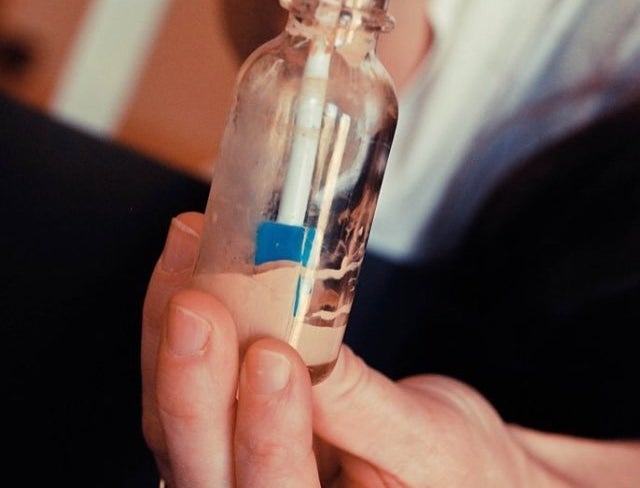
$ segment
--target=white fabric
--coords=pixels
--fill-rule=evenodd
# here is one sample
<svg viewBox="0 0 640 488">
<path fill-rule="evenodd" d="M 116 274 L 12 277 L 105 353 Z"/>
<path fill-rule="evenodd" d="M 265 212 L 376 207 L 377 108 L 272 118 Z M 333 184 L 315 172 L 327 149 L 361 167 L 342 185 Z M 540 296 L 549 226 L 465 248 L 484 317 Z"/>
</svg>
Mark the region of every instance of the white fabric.
<svg viewBox="0 0 640 488">
<path fill-rule="evenodd" d="M 400 99 L 400 119 L 369 242 L 369 249 L 396 262 L 408 262 L 428 259 L 444 243 L 436 241 L 457 236 L 454 227 L 441 234 L 426 232 L 442 204 L 443 197 L 455 175 L 471 161 L 475 164 L 475 180 L 466 178 L 469 191 L 447 208 L 452 211 L 452 223 L 461 228 L 490 186 L 526 150 L 533 151 L 544 138 L 519 140 L 512 134 L 512 147 L 503 150 L 500 171 L 493 169 L 491 161 L 473 161 L 480 140 L 500 139 L 508 120 L 519 114 L 523 114 L 557 94 L 572 90 L 595 79 L 605 80 L 608 87 L 616 85 L 616 92 L 598 90 L 598 98 L 569 117 L 562 118 L 545 137 L 556 137 L 620 101 L 640 81 L 640 1 L 629 0 L 428 0 L 428 13 L 435 32 L 435 44 L 424 65 Z M 511 160 L 503 155 L 513 150 Z"/>
<path fill-rule="evenodd" d="M 152 48 L 170 5 L 170 0 L 94 0 L 89 6 L 75 40 L 67 63 L 51 102 L 51 112 L 58 119 L 99 136 L 111 136 L 118 128 Z"/>
</svg>

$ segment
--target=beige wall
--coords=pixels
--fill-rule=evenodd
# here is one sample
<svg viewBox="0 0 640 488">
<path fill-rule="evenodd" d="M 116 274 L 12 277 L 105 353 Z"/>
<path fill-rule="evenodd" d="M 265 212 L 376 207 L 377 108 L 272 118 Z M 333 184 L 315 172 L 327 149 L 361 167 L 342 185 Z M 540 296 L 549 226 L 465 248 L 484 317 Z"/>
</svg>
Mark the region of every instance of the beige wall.
<svg viewBox="0 0 640 488">
<path fill-rule="evenodd" d="M 106 136 L 163 160 L 172 166 L 207 179 L 217 151 L 237 69 L 237 65 L 221 30 L 221 0 L 170 0 L 170 4 L 159 27 L 146 60 L 142 66 L 125 111 L 114 130 Z M 43 110 L 51 112 L 51 104 L 84 17 L 92 0 L 0 0 L 0 25 L 3 31 L 18 39 L 24 39 L 32 48 L 33 60 L 21 77 L 0 72 L 0 90 Z M 118 2 L 131 0 L 108 0 Z"/>
<path fill-rule="evenodd" d="M 118 112 L 116 123 L 108 122 L 97 135 L 113 139 L 164 161 L 168 164 L 207 180 L 217 153 L 238 67 L 230 42 L 223 33 L 223 20 L 236 26 L 237 48 L 244 49 L 257 41 L 248 34 L 265 28 L 266 18 L 279 9 L 277 0 L 265 0 L 259 11 L 248 11 L 244 4 L 229 0 L 0 0 L 0 32 L 17 39 L 22 39 L 32 47 L 33 59 L 26 71 L 19 77 L 0 71 L 0 90 L 54 115 L 61 116 L 59 106 L 61 87 L 69 83 L 65 75 L 71 72 L 74 48 L 81 44 L 82 32 L 96 5 L 115 5 L 118 17 L 111 20 L 111 30 L 105 34 L 107 48 L 127 23 L 119 21 L 122 15 L 144 16 L 142 5 L 163 5 L 162 14 L 152 20 L 141 18 L 133 26 L 145 26 L 144 22 L 155 23 L 149 46 L 137 65 L 138 69 L 126 97 L 120 96 L 124 109 Z M 425 19 L 414 14 L 424 6 L 424 0 L 404 0 L 393 4 L 391 11 L 402 27 L 382 37 L 379 53 L 399 85 L 408 80 L 425 54 L 429 41 L 429 33 Z M 108 72 L 125 57 L 114 47 L 103 64 L 91 64 L 90 69 Z M 94 98 L 110 108 L 113 97 L 97 89 L 90 91 L 90 101 Z M 223 4 L 232 5 L 234 18 L 223 16 Z M 89 84 L 89 88 L 102 85 L 99 73 Z M 393 55 L 399 45 L 403 56 Z M 247 16 L 244 21 L 239 21 L 237 16 Z"/>
</svg>

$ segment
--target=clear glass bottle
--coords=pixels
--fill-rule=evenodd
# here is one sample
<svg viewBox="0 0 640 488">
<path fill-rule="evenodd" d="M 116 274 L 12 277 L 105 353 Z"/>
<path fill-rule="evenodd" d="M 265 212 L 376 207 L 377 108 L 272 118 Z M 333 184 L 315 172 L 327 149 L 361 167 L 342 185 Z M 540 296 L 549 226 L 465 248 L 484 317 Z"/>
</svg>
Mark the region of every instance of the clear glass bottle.
<svg viewBox="0 0 640 488">
<path fill-rule="evenodd" d="M 205 214 L 202 244 L 194 275 L 194 285 L 219 297 L 231 311 L 238 329 L 241 353 L 252 339 L 266 335 L 285 340 L 297 349 L 307 365 L 314 384 L 326 377 L 335 364 L 356 290 L 356 284 L 397 120 L 397 100 L 391 78 L 374 53 L 379 35 L 394 26 L 386 11 L 388 0 L 281 0 L 281 5 L 289 10 L 289 19 L 283 33 L 254 52 L 243 65 L 237 82 L 235 103 L 230 114 L 213 175 L 211 191 Z"/>
</svg>

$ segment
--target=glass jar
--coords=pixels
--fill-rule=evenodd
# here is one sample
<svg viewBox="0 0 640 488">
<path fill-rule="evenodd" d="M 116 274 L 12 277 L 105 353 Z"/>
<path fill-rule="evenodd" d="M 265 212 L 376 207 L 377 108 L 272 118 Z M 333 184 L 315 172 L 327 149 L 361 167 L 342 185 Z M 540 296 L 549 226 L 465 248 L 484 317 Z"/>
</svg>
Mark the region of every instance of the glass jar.
<svg viewBox="0 0 640 488">
<path fill-rule="evenodd" d="M 379 34 L 392 29 L 392 22 L 386 11 L 386 0 L 280 0 L 290 15 L 284 32 L 255 51 L 244 63 L 237 82 L 235 98 L 213 173 L 200 252 L 193 277 L 195 286 L 215 294 L 230 310 L 238 329 L 241 354 L 252 339 L 268 335 L 290 343 L 300 353 L 315 384 L 327 376 L 335 364 L 349 315 L 380 188 L 397 121 L 398 110 L 396 94 L 389 75 L 374 53 Z"/>
</svg>

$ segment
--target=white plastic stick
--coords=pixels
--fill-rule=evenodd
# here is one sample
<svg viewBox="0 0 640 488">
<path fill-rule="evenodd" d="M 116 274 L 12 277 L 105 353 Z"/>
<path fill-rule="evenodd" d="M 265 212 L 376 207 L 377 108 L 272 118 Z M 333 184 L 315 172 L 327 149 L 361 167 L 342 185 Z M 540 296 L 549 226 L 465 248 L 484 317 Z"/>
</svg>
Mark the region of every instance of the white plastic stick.
<svg viewBox="0 0 640 488">
<path fill-rule="evenodd" d="M 305 66 L 302 82 L 301 91 L 296 109 L 294 134 L 292 144 L 288 168 L 282 193 L 277 222 L 298 226 L 303 226 L 310 194 L 322 123 L 331 58 L 331 50 L 314 42 Z"/>
</svg>

